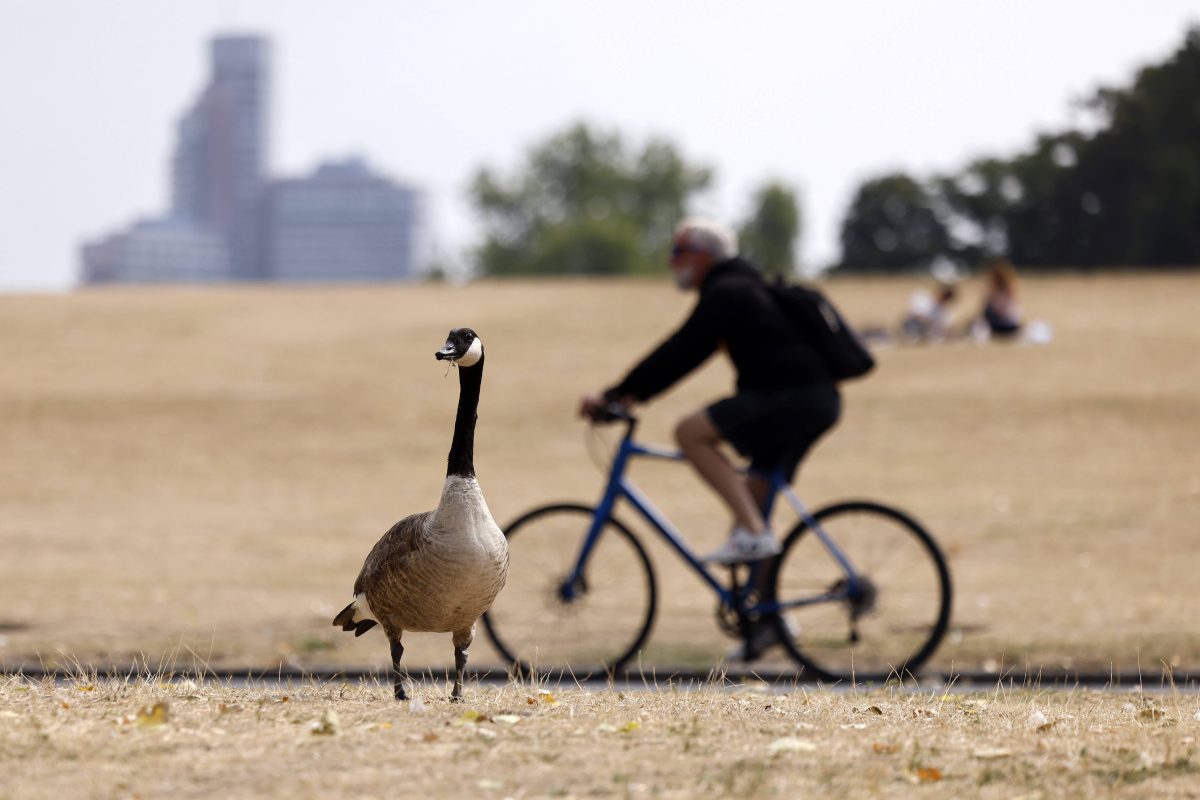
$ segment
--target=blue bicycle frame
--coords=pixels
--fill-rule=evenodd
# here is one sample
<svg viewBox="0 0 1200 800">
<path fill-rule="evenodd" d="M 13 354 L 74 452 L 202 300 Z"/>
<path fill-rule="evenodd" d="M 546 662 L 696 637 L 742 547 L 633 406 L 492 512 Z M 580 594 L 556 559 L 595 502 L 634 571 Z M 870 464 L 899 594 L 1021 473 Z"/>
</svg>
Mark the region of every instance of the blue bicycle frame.
<svg viewBox="0 0 1200 800">
<path fill-rule="evenodd" d="M 748 608 L 743 604 L 769 560 L 750 563 L 750 574 L 745 583 L 728 588 L 715 578 L 697 557 L 674 526 L 624 474 L 628 461 L 638 456 L 677 461 L 684 460 L 679 451 L 638 444 L 633 439 L 632 421 L 615 454 L 605 489 L 572 572 L 561 588 L 563 599 L 569 602 L 575 598 L 583 577 L 588 559 L 605 523 L 611 516 L 618 500 L 624 498 L 653 526 L 718 596 L 723 604 L 740 611 L 762 615 L 775 614 L 790 608 L 844 600 L 857 596 L 861 591 L 859 573 L 846 555 L 820 525 L 793 490 L 782 471 L 769 474 L 770 487 L 763 509 L 764 517 L 769 519 L 776 497 L 782 494 L 794 511 L 826 548 L 845 574 L 847 580 L 840 587 L 815 596 L 784 601 L 762 599 L 754 606 Z"/>
</svg>

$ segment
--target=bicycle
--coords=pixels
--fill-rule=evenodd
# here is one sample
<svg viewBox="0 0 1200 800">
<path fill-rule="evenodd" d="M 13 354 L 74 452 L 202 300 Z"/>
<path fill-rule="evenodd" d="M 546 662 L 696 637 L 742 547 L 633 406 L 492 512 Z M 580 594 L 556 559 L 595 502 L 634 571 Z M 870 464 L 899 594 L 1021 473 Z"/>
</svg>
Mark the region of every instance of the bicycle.
<svg viewBox="0 0 1200 800">
<path fill-rule="evenodd" d="M 504 528 L 512 558 L 507 586 L 482 620 L 496 648 L 515 670 L 528 675 L 590 677 L 617 675 L 649 638 L 657 607 L 657 584 L 650 558 L 636 535 L 612 513 L 618 500 L 624 499 L 717 596 L 719 627 L 748 646 L 761 625 L 773 626 L 777 641 L 800 667 L 798 676 L 826 681 L 881 681 L 913 673 L 933 655 L 949 625 L 952 595 L 949 569 L 935 541 L 915 519 L 896 508 L 865 500 L 838 502 L 810 514 L 781 471 L 770 475 L 770 491 L 763 510 L 767 518 L 781 495 L 800 518 L 775 558 L 729 568 L 729 585 L 718 580 L 687 544 L 676 528 L 624 474 L 630 459 L 638 457 L 683 461 L 680 452 L 636 442 L 637 417 L 620 406 L 609 406 L 601 416 L 601 421 L 623 421 L 626 429 L 612 461 L 602 497 L 596 507 L 572 503 L 549 504 L 524 513 Z"/>
</svg>

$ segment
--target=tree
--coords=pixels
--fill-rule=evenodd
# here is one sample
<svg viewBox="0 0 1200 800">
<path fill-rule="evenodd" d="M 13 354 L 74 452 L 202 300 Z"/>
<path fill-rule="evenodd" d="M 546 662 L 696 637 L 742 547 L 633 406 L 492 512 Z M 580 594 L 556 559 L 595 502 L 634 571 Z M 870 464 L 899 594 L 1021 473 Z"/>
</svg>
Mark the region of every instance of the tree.
<svg viewBox="0 0 1200 800">
<path fill-rule="evenodd" d="M 942 257 L 972 265 L 991 255 L 1005 254 L 1023 268 L 1200 265 L 1200 101 L 1200 26 L 1189 30 L 1180 49 L 1164 62 L 1141 69 L 1128 88 L 1100 88 L 1085 105 L 1095 117 L 1089 131 L 1073 130 L 1039 136 L 1029 149 L 1010 158 L 978 158 L 956 174 L 936 178 L 924 186 L 901 175 L 886 176 L 861 186 L 844 221 L 842 269 L 889 269 L 916 266 Z"/>
<path fill-rule="evenodd" d="M 653 139 L 638 152 L 631 152 L 617 132 L 596 132 L 581 122 L 531 149 L 518 172 L 506 180 L 485 167 L 478 172 L 471 187 L 472 200 L 486 227 L 485 241 L 476 254 L 477 270 L 484 275 L 605 274 L 657 271 L 662 267 L 674 224 L 683 216 L 689 197 L 710 185 L 712 174 L 708 167 L 689 165 L 668 141 Z"/>
<path fill-rule="evenodd" d="M 759 189 L 754 198 L 754 211 L 739 231 L 740 248 L 741 252 L 768 272 L 783 274 L 791 273 L 796 268 L 795 247 L 801 231 L 801 217 L 795 193 L 778 182 L 771 182 Z"/>
<path fill-rule="evenodd" d="M 835 268 L 840 271 L 889 272 L 914 269 L 927 266 L 939 255 L 949 251 L 949 238 L 946 226 L 936 211 L 936 198 L 918 181 L 904 173 L 893 173 L 867 181 L 856 192 L 841 230 L 842 262 Z"/>
</svg>

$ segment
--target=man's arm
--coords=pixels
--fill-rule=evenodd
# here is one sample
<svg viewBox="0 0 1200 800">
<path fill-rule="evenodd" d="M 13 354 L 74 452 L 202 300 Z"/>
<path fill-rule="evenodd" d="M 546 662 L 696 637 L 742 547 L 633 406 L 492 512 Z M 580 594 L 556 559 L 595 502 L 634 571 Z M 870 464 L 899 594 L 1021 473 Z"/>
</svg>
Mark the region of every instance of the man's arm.
<svg viewBox="0 0 1200 800">
<path fill-rule="evenodd" d="M 721 304 L 718 297 L 710 295 L 702 298 L 683 325 L 642 360 L 617 384 L 604 392 L 605 400 L 619 400 L 630 398 L 643 402 L 662 392 L 703 363 L 716 350 L 720 337 Z"/>
</svg>

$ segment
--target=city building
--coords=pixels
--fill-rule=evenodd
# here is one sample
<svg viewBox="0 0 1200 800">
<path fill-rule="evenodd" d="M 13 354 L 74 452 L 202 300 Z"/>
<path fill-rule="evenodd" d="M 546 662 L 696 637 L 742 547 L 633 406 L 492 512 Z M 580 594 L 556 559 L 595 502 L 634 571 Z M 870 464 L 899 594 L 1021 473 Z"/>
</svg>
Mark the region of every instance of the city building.
<svg viewBox="0 0 1200 800">
<path fill-rule="evenodd" d="M 169 218 L 138 221 L 128 229 L 84 245 L 82 282 L 86 284 L 127 282 L 138 283 L 210 283 L 230 280 L 231 266 L 225 237 L 184 220 Z"/>
<path fill-rule="evenodd" d="M 232 279 L 250 280 L 265 277 L 266 267 L 261 250 L 262 239 L 260 201 L 267 174 L 269 147 L 269 42 L 259 37 L 247 36 L 218 37 L 211 43 L 212 79 L 178 124 L 176 148 L 172 164 L 172 217 L 196 223 L 227 238 Z"/>
<path fill-rule="evenodd" d="M 350 281 L 407 279 L 415 274 L 423 220 L 420 191 L 372 172 L 361 159 L 324 163 L 306 178 L 270 179 L 270 43 L 260 36 L 218 36 L 210 43 L 211 78 L 179 120 L 170 171 L 170 210 L 162 217 L 144 219 L 127 228 L 85 243 L 80 250 L 82 283 L 203 283 L 225 281 Z"/>
<path fill-rule="evenodd" d="M 379 281 L 409 278 L 416 273 L 417 241 L 421 215 L 421 196 L 417 190 L 399 184 L 372 172 L 360 158 L 321 164 L 310 177 L 272 182 L 266 204 L 267 250 L 271 279 L 285 281 L 317 281 L 333 279 L 348 281 Z"/>
</svg>

